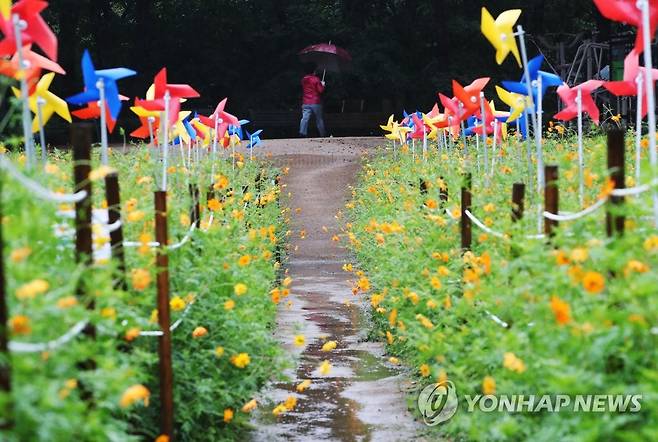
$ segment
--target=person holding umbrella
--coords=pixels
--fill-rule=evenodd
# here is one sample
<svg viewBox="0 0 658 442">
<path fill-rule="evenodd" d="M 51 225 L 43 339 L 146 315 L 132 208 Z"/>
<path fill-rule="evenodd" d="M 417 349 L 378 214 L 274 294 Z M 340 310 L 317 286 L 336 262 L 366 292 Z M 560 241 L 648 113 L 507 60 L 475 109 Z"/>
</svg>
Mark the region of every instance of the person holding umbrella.
<svg viewBox="0 0 658 442">
<path fill-rule="evenodd" d="M 305 70 L 306 75 L 303 77 L 301 82 L 303 95 L 302 100 L 302 117 L 299 130 L 300 137 L 307 137 L 309 123 L 312 113 L 315 117 L 316 123 L 320 137 L 325 137 L 325 127 L 323 118 L 322 95 L 325 89 L 325 81 L 321 80 L 316 74 L 316 68 L 314 64 L 308 63 Z"/>
<path fill-rule="evenodd" d="M 309 46 L 301 50 L 298 55 L 302 63 L 306 63 L 306 75 L 302 80 L 303 95 L 302 110 L 302 119 L 300 125 L 300 135 L 306 138 L 309 121 L 312 113 L 315 115 L 317 127 L 321 137 L 325 137 L 325 130 L 323 116 L 322 102 L 321 97 L 324 91 L 325 85 L 324 79 L 327 71 L 334 72 L 340 72 L 349 69 L 352 59 L 348 51 L 330 43 L 321 43 Z M 316 74 L 316 69 L 323 69 L 322 80 Z"/>
</svg>

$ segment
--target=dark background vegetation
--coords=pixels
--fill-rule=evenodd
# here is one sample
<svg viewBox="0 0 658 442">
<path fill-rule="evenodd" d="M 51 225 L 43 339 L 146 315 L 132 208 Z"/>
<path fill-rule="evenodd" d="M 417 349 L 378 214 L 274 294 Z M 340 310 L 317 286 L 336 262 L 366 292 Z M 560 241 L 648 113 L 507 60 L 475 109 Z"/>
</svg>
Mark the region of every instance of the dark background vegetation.
<svg viewBox="0 0 658 442">
<path fill-rule="evenodd" d="M 203 98 L 188 102 L 187 107 L 205 112 L 224 96 L 229 96 L 229 110 L 243 116 L 249 109 L 268 110 L 290 110 L 298 108 L 300 96 L 299 85 L 302 68 L 295 54 L 306 45 L 330 40 L 350 51 L 354 59 L 352 72 L 328 75 L 327 111 L 336 110 L 343 99 L 365 100 L 365 111 L 427 110 L 435 103 L 437 91 L 449 91 L 452 78 L 468 83 L 477 76 L 492 75 L 494 81 L 520 77 L 520 70 L 510 57 L 501 68 L 494 63 L 494 51 L 479 31 L 481 8 L 484 3 L 495 17 L 503 10 L 516 7 L 524 9 L 520 22 L 531 35 L 529 46 L 529 57 L 539 53 L 532 37 L 542 36 L 553 42 L 570 39 L 572 34 L 597 30 L 605 40 L 610 25 L 600 17 L 591 0 L 494 0 L 485 2 L 468 0 L 77 0 L 53 0 L 44 15 L 59 37 L 60 63 L 68 72 L 68 76 L 56 78 L 52 89 L 63 97 L 81 90 L 79 61 L 84 48 L 90 49 L 97 68 L 124 66 L 138 70 L 138 76 L 121 82 L 121 92 L 130 97 L 143 96 L 155 73 L 165 65 L 169 71 L 170 82 L 186 82 L 197 88 Z M 131 130 L 137 124 L 137 120 L 124 110 L 120 124 Z"/>
</svg>

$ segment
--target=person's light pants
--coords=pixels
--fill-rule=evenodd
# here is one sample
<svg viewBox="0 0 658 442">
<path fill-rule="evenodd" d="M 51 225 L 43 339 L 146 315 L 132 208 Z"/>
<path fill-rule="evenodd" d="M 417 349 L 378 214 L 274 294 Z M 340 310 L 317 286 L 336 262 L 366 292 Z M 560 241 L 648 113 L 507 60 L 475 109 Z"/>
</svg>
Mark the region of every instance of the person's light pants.
<svg viewBox="0 0 658 442">
<path fill-rule="evenodd" d="M 300 123 L 300 127 L 299 131 L 300 135 L 307 136 L 308 132 L 308 127 L 310 119 L 312 114 L 315 115 L 316 123 L 318 131 L 321 137 L 325 137 L 325 127 L 323 117 L 323 109 L 321 104 L 307 104 L 302 106 L 302 118 Z"/>
</svg>

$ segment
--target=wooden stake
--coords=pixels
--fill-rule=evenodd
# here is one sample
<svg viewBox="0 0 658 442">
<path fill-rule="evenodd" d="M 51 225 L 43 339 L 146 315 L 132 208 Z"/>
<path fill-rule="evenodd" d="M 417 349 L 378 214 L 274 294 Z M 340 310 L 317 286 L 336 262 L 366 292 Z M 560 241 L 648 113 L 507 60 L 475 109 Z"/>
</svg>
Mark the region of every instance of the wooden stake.
<svg viewBox="0 0 658 442">
<path fill-rule="evenodd" d="M 110 240 L 112 251 L 112 257 L 116 260 L 118 273 L 118 278 L 114 284 L 114 288 L 120 288 L 127 291 L 126 270 L 125 255 L 123 245 L 124 240 L 123 233 L 123 226 L 121 225 L 115 230 L 110 233 Z M 120 191 L 118 175 L 116 172 L 110 174 L 105 177 L 105 182 L 106 200 L 108 208 L 108 218 L 109 224 L 113 224 L 118 221 L 121 222 L 121 212 Z"/>
<path fill-rule="evenodd" d="M 524 206 L 525 184 L 521 183 L 514 183 L 512 191 L 512 222 L 518 222 L 523 218 Z"/>
<path fill-rule="evenodd" d="M 157 280 L 157 300 L 158 320 L 160 328 L 163 333 L 159 338 L 159 359 L 161 414 L 161 433 L 169 436 L 173 441 L 174 417 L 173 387 L 172 351 L 170 325 L 169 284 L 167 245 L 168 240 L 166 191 L 155 191 L 155 227 L 156 241 L 160 244 L 156 251 Z"/>
<path fill-rule="evenodd" d="M 558 168 L 559 166 L 545 166 L 544 171 L 544 175 L 545 179 L 544 210 L 554 214 L 558 214 L 559 208 Z M 554 236 L 554 229 L 558 227 L 558 222 L 544 217 L 544 232 L 547 237 L 550 237 Z"/>
<path fill-rule="evenodd" d="M 461 188 L 461 216 L 460 220 L 461 230 L 461 247 L 463 252 L 470 250 L 472 242 L 472 226 L 470 218 L 465 214 L 466 210 L 471 211 L 472 197 L 471 193 L 472 181 L 472 177 L 471 172 L 465 175 L 464 185 Z"/>
<path fill-rule="evenodd" d="M 449 197 L 449 193 L 447 185 L 445 182 L 444 178 L 441 176 L 440 178 L 443 183 L 446 186 L 443 188 L 439 187 L 439 195 L 440 207 L 443 208 L 447 204 Z"/>
<path fill-rule="evenodd" d="M 200 227 L 200 194 L 199 190 L 198 185 L 194 184 L 190 184 L 189 189 L 190 195 L 192 199 L 192 205 L 190 210 L 192 223 L 198 228 Z"/>
<path fill-rule="evenodd" d="M 612 129 L 607 135 L 608 144 L 607 157 L 607 164 L 609 172 L 609 177 L 614 183 L 614 189 L 625 189 L 625 160 L 624 131 Z M 606 232 L 608 237 L 623 235 L 624 231 L 625 219 L 624 215 L 617 214 L 624 202 L 624 197 L 618 196 L 611 196 L 608 205 L 608 209 L 606 212 Z"/>
</svg>

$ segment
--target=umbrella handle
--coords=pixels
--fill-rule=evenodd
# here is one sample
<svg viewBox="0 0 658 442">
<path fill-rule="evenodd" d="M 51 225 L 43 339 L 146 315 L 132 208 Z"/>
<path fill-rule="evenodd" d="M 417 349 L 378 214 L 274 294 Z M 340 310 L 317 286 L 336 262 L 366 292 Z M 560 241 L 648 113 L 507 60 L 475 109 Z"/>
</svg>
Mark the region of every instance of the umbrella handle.
<svg viewBox="0 0 658 442">
<path fill-rule="evenodd" d="M 323 74 L 322 79 L 323 83 L 325 80 L 326 70 L 327 69 L 323 70 Z"/>
</svg>

